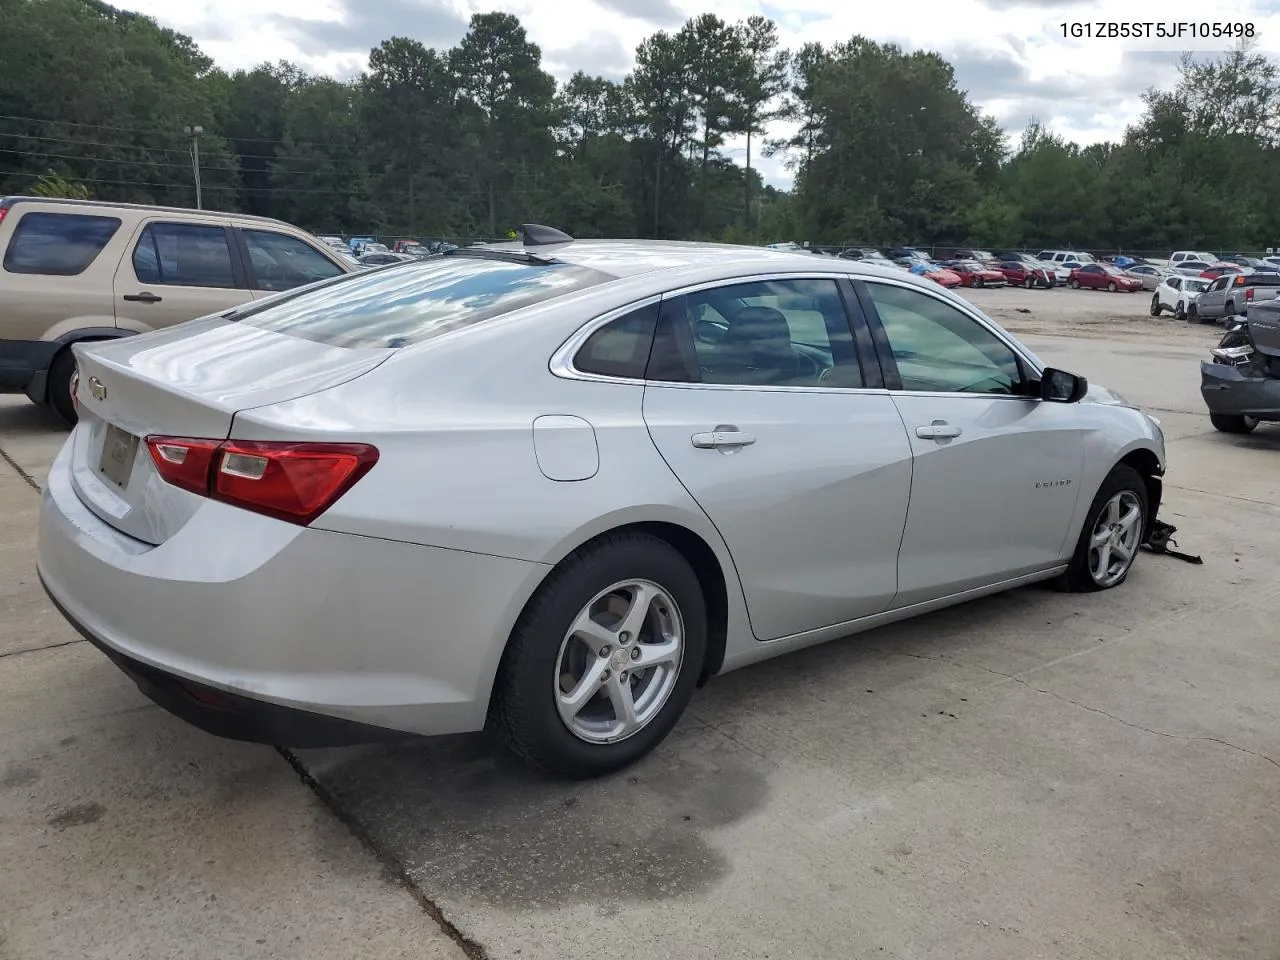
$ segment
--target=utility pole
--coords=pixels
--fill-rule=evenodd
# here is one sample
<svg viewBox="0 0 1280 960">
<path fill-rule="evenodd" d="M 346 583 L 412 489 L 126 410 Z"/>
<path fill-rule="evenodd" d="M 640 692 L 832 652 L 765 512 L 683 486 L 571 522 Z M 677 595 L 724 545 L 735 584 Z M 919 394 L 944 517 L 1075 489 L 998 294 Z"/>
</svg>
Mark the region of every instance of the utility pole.
<svg viewBox="0 0 1280 960">
<path fill-rule="evenodd" d="M 203 126 L 184 126 L 184 132 L 191 140 L 191 153 L 197 209 L 202 209 L 201 181 L 198 140 L 203 133 Z"/>
</svg>

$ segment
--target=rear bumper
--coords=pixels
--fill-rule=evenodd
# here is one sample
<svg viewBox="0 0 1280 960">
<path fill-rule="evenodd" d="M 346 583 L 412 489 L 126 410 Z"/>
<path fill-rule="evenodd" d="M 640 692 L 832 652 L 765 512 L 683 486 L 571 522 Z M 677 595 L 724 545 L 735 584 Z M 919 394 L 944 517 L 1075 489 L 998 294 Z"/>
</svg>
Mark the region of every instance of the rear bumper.
<svg viewBox="0 0 1280 960">
<path fill-rule="evenodd" d="M 301 748 L 346 746 L 408 736 L 404 733 L 237 695 L 186 679 L 131 658 L 104 642 L 68 611 L 50 590 L 41 575 L 41 583 L 55 607 L 82 636 L 102 652 L 133 681 L 144 695 L 175 716 L 210 734 L 229 739 Z"/>
<path fill-rule="evenodd" d="M 294 526 L 209 500 L 184 526 L 158 547 L 123 536 L 88 509 L 71 487 L 69 442 L 50 470 L 41 510 L 37 568 L 46 591 L 73 626 L 109 654 L 156 702 L 205 729 L 223 736 L 309 746 L 382 738 L 390 731 L 431 735 L 473 731 L 483 728 L 494 674 L 513 621 L 548 568 L 535 563 Z"/>
<path fill-rule="evenodd" d="M 1228 415 L 1249 415 L 1264 419 L 1280 419 L 1280 379 L 1249 375 L 1236 366 L 1205 361 L 1201 363 L 1201 392 L 1207 407 L 1212 413 Z"/>
<path fill-rule="evenodd" d="M 0 339 L 0 393 L 26 392 L 36 376 L 43 378 L 59 348 L 59 344 L 51 341 L 33 341 Z"/>
</svg>

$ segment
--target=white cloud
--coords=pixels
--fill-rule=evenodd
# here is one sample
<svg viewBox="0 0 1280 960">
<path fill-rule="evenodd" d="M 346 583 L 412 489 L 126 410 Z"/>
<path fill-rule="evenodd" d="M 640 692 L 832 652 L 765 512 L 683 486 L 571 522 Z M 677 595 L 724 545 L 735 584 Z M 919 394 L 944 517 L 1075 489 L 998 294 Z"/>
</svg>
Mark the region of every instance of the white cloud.
<svg viewBox="0 0 1280 960">
<path fill-rule="evenodd" d="M 676 27 L 690 16 L 711 11 L 730 21 L 759 12 L 776 20 L 783 44 L 793 49 L 810 40 L 830 44 L 858 34 L 911 49 L 935 50 L 954 62 L 958 82 L 979 106 L 992 112 L 1015 137 L 1031 116 L 1083 144 L 1118 138 L 1142 113 L 1141 93 L 1149 86 L 1171 84 L 1178 51 L 1226 49 L 1231 41 L 1193 38 L 1184 26 L 1182 40 L 1080 39 L 1064 36 L 1063 24 L 1095 24 L 1124 17 L 1124 23 L 1251 23 L 1263 52 L 1280 53 L 1280 0 L 1130 0 L 1121 8 L 1105 0 L 958 0 L 912 6 L 840 0 L 789 0 L 777 6 L 752 0 L 497 0 L 226 0 L 123 0 L 122 4 L 189 35 L 225 69 L 248 68 L 265 61 L 290 60 L 316 72 L 348 77 L 364 68 L 369 47 L 394 33 L 413 36 L 430 45 L 450 46 L 461 38 L 471 13 L 501 9 L 519 17 L 532 39 L 542 47 L 547 66 L 563 80 L 577 68 L 616 76 L 630 68 L 635 46 L 656 29 Z M 753 162 L 771 184 L 788 187 L 792 179 L 779 160 L 763 158 L 753 145 Z M 741 141 L 728 144 L 735 159 L 742 163 Z"/>
</svg>

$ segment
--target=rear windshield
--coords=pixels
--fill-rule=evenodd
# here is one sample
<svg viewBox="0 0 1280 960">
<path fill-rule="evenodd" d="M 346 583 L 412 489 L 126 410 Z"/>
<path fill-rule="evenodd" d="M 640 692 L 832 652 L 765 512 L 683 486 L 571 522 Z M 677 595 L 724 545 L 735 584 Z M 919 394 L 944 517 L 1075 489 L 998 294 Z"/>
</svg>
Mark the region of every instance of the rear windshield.
<svg viewBox="0 0 1280 960">
<path fill-rule="evenodd" d="M 405 262 L 327 282 L 242 311 L 234 311 L 227 317 L 260 328 L 337 346 L 387 348 L 404 347 L 438 335 L 615 279 L 602 272 L 571 264 L 542 264 L 450 256 L 439 259 Z"/>
</svg>

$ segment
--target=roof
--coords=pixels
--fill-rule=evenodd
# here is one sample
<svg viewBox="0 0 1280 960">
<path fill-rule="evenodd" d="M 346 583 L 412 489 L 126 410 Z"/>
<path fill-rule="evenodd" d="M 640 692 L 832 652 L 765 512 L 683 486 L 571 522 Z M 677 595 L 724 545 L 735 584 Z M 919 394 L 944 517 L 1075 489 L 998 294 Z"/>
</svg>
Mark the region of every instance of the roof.
<svg viewBox="0 0 1280 960">
<path fill-rule="evenodd" d="M 147 204 L 122 203 L 109 201 L 56 198 L 24 195 L 0 196 L 0 209 L 6 209 L 20 202 L 67 205 L 103 209 L 122 209 L 148 211 L 157 211 L 187 215 L 201 215 L 227 217 L 243 220 L 282 225 L 288 225 L 277 219 L 247 214 L 204 209 L 184 208 Z"/>
<path fill-rule="evenodd" d="M 832 257 L 820 257 L 812 253 L 781 251 L 758 247 L 698 242 L 643 240 L 575 240 L 568 243 L 522 247 L 518 242 L 484 245 L 494 249 L 523 250 L 534 255 L 592 268 L 620 278 L 672 269 L 723 266 L 795 269 L 801 265 L 810 269 L 836 269 L 843 273 L 853 262 Z"/>
</svg>

